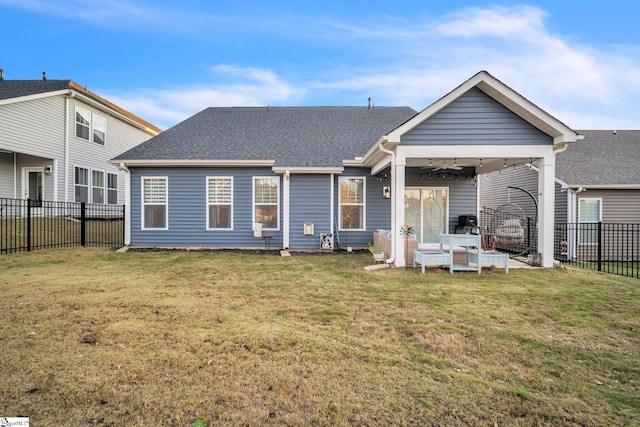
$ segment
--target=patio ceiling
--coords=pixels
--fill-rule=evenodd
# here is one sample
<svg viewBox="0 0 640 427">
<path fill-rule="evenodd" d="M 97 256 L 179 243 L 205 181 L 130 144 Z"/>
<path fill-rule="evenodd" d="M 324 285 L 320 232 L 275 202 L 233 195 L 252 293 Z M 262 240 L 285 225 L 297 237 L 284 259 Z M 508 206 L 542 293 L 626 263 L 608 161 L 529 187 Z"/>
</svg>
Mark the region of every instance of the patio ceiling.
<svg viewBox="0 0 640 427">
<path fill-rule="evenodd" d="M 508 158 L 497 158 L 493 157 L 485 158 L 448 157 L 440 157 L 438 158 L 407 158 L 406 167 L 417 167 L 429 170 L 441 168 L 453 168 L 462 167 L 466 168 L 471 167 L 475 168 L 476 174 L 480 174 L 503 169 L 511 166 L 523 164 L 530 164 L 535 163 L 535 159 L 530 157 Z"/>
</svg>

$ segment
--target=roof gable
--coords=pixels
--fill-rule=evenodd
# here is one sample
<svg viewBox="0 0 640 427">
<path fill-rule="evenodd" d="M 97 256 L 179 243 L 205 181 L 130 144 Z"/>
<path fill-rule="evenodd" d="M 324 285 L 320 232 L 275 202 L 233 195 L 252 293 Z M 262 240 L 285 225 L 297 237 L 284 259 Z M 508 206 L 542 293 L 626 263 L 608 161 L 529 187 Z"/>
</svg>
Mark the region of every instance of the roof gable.
<svg viewBox="0 0 640 427">
<path fill-rule="evenodd" d="M 449 93 L 426 108 L 413 118 L 388 134 L 388 141 L 392 143 L 400 143 L 401 137 L 424 122 L 455 101 L 472 89 L 477 88 L 532 125 L 554 139 L 554 144 L 562 144 L 576 141 L 578 136 L 576 132 L 495 78 L 485 71 L 481 71 Z"/>
<path fill-rule="evenodd" d="M 406 145 L 481 145 L 485 144 L 500 145 L 537 145 L 551 144 L 553 139 L 548 135 L 532 125 L 497 101 L 476 87 L 473 87 L 432 115 L 429 119 L 424 121 L 401 136 L 401 144 Z"/>
<path fill-rule="evenodd" d="M 154 136 L 162 131 L 159 128 L 126 110 L 118 106 L 83 87 L 72 80 L 0 80 L 0 105 L 14 103 L 37 98 L 52 96 L 71 93 L 77 94 L 83 97 L 85 102 L 93 103 L 101 108 L 111 110 L 130 123 L 142 128 Z"/>
</svg>

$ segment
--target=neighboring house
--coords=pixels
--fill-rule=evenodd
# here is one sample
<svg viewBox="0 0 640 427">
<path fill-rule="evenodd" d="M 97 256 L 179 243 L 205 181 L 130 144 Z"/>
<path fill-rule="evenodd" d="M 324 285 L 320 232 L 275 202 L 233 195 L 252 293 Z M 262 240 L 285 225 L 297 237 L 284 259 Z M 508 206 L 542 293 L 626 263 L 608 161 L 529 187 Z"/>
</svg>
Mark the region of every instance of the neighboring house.
<svg viewBox="0 0 640 427">
<path fill-rule="evenodd" d="M 556 200 L 554 221 L 559 224 L 592 223 L 598 222 L 611 223 L 640 223 L 640 145 L 640 130 L 580 130 L 579 132 L 585 138 L 577 143 L 568 145 L 566 150 L 556 155 Z M 535 195 L 538 194 L 538 168 L 535 164 L 531 166 L 520 166 L 515 169 L 509 168 L 480 177 L 480 205 L 494 210 L 509 201 L 520 205 L 531 218 L 535 215 L 530 199 L 522 192 L 513 190 L 509 192 L 506 187 L 511 186 L 525 189 Z M 559 240 L 567 240 L 566 236 L 558 236 Z M 581 239 L 568 239 L 577 242 Z"/>
<path fill-rule="evenodd" d="M 555 152 L 578 139 L 578 134 L 483 70 L 419 113 L 407 107 L 291 107 L 209 108 L 140 145 L 114 158 L 111 162 L 130 173 L 125 243 L 135 246 L 187 247 L 191 246 L 232 248 L 262 247 L 263 241 L 255 235 L 257 227 L 272 238 L 273 247 L 297 249 L 319 249 L 322 235 L 333 233 L 342 246 L 367 247 L 378 229 L 391 230 L 392 247 L 390 261 L 402 267 L 407 259 L 399 232 L 403 223 L 415 227 L 419 243 L 437 243 L 440 233 L 453 232 L 460 216 L 478 213 L 478 200 L 475 179 L 479 172 L 539 160 L 541 187 L 549 190 L 540 202 L 542 265 L 553 265 L 553 167 Z"/>
<path fill-rule="evenodd" d="M 54 201 L 79 202 L 106 204 L 122 204 L 125 200 L 124 173 L 107 161 L 114 156 L 135 146 L 160 133 L 160 129 L 86 89 L 71 80 L 47 80 L 44 74 L 42 80 L 5 80 L 0 69 L 0 197 L 6 198 Z"/>
</svg>

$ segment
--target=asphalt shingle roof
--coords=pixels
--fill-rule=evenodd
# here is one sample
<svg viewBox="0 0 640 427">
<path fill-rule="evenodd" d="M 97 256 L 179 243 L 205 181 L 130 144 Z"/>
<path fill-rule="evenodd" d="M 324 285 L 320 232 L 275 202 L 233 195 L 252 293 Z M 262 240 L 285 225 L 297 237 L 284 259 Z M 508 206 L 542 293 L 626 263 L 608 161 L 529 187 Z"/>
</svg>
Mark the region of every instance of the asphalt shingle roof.
<svg viewBox="0 0 640 427">
<path fill-rule="evenodd" d="M 212 107 L 204 110 L 142 144 L 118 156 L 115 160 L 275 160 L 275 166 L 288 167 L 341 167 L 343 160 L 365 155 L 379 138 L 418 113 L 409 107 L 275 107 Z"/>
<path fill-rule="evenodd" d="M 0 100 L 4 99 L 8 99 L 37 94 L 61 90 L 68 89 L 70 88 L 70 80 L 0 80 Z"/>
<path fill-rule="evenodd" d="M 608 130 L 579 130 L 578 133 L 586 136 L 583 140 L 569 144 L 566 151 L 556 156 L 556 176 L 569 185 L 635 185 L 640 184 L 640 130 Z"/>
</svg>

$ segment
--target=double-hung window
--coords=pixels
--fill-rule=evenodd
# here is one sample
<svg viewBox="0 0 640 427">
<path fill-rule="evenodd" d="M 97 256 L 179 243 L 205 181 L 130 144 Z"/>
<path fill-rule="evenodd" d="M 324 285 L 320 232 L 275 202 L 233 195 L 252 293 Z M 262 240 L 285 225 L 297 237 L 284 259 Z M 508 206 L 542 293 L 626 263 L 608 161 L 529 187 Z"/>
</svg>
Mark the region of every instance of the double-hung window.
<svg viewBox="0 0 640 427">
<path fill-rule="evenodd" d="M 207 229 L 212 230 L 229 230 L 233 229 L 233 177 L 207 177 Z"/>
<path fill-rule="evenodd" d="M 117 174 L 107 173 L 107 204 L 118 204 L 118 178 Z"/>
<path fill-rule="evenodd" d="M 261 223 L 263 228 L 277 230 L 279 226 L 279 190 L 280 182 L 279 177 L 253 177 L 253 195 L 254 217 L 254 223 Z"/>
<path fill-rule="evenodd" d="M 100 171 L 92 170 L 92 203 L 103 204 L 104 202 L 104 191 L 105 186 L 104 177 L 104 172 Z"/>
<path fill-rule="evenodd" d="M 99 115 L 79 106 L 75 106 L 75 119 L 76 137 L 91 141 L 101 145 L 105 145 L 106 131 L 106 119 Z"/>
<path fill-rule="evenodd" d="M 366 228 L 365 221 L 365 177 L 339 177 L 339 229 L 344 230 L 363 230 Z"/>
<path fill-rule="evenodd" d="M 578 201 L 578 219 L 579 225 L 578 244 L 597 244 L 598 240 L 597 233 L 597 223 L 602 221 L 602 198 L 580 198 Z"/>
<path fill-rule="evenodd" d="M 74 198 L 75 202 L 82 202 L 89 203 L 89 169 L 80 167 L 75 167 L 75 178 L 74 191 L 75 195 Z"/>
<path fill-rule="evenodd" d="M 164 230 L 168 229 L 168 177 L 142 177 L 142 229 L 159 229 Z"/>
</svg>

